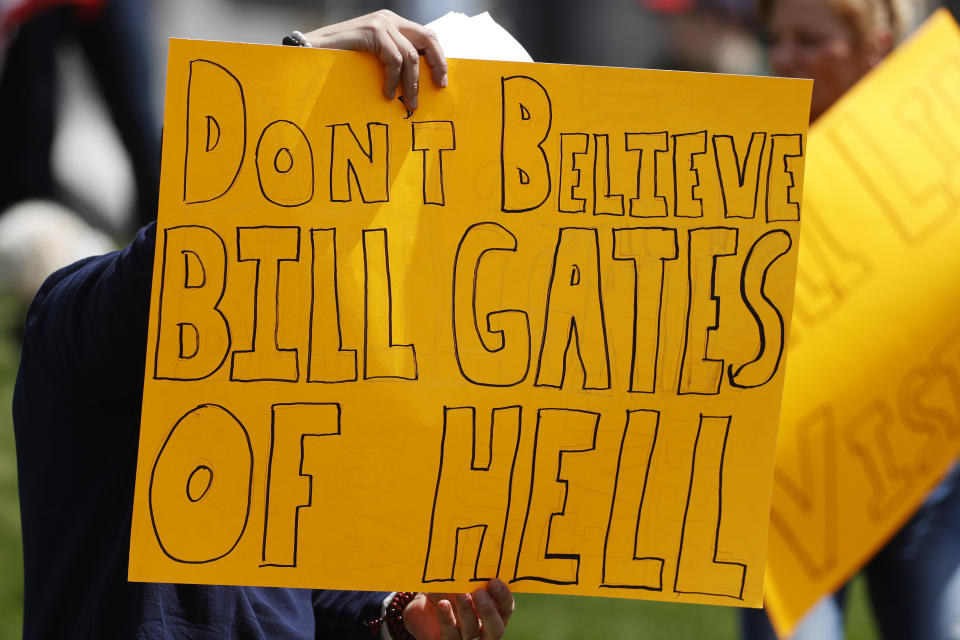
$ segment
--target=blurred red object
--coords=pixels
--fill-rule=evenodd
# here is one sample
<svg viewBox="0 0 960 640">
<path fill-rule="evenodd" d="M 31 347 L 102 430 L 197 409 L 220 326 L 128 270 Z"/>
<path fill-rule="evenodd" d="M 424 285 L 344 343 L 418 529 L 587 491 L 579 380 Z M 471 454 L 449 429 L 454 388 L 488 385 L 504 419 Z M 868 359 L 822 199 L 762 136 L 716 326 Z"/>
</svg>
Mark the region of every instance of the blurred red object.
<svg viewBox="0 0 960 640">
<path fill-rule="evenodd" d="M 0 0 L 0 30 L 7 32 L 12 28 L 28 20 L 33 16 L 46 10 L 63 5 L 71 5 L 76 8 L 81 19 L 93 19 L 102 9 L 106 0 L 20 0 L 6 1 Z"/>
<path fill-rule="evenodd" d="M 652 12 L 669 14 L 684 13 L 693 10 L 696 4 L 696 0 L 638 0 L 639 4 L 644 8 Z"/>
</svg>

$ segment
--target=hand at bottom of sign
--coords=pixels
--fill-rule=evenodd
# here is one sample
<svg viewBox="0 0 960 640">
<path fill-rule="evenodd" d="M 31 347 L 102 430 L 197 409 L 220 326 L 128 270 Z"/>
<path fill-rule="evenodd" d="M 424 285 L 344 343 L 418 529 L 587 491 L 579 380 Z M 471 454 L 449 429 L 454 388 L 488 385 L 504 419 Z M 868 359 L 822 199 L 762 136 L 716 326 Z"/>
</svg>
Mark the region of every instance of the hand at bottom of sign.
<svg viewBox="0 0 960 640">
<path fill-rule="evenodd" d="M 506 626 L 514 610 L 514 598 L 508 586 L 498 579 L 492 579 L 487 586 L 466 594 L 419 594 L 406 607 L 403 614 L 405 626 L 417 640 L 498 640 L 503 637 Z"/>
</svg>

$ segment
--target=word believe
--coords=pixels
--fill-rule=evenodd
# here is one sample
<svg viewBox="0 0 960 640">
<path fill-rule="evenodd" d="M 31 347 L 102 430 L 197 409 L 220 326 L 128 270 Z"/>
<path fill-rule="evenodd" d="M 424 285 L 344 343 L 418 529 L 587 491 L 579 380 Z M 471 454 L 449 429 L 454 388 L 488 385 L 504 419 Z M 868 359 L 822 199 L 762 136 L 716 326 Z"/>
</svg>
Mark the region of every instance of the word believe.
<svg viewBox="0 0 960 640">
<path fill-rule="evenodd" d="M 580 132 L 555 132 L 553 104 L 546 88 L 530 76 L 501 77 L 500 177 L 501 211 L 508 214 L 550 209 L 560 213 L 643 218 L 753 218 L 761 215 L 768 222 L 799 221 L 799 193 L 795 168 L 802 166 L 803 146 L 802 134 L 755 132 L 738 147 L 732 135 L 701 131 L 674 133 L 668 131 Z M 367 122 L 363 136 L 349 123 L 326 124 L 327 149 L 315 150 L 317 136 L 291 120 L 278 118 L 261 128 L 252 153 L 258 185 L 265 201 L 284 207 L 301 207 L 316 200 L 316 183 L 321 163 L 329 170 L 326 193 L 329 203 L 382 203 L 390 201 L 391 143 L 422 153 L 422 202 L 427 205 L 446 205 L 444 166 L 457 147 L 454 121 L 411 122 L 409 138 L 382 122 Z M 212 202 L 225 196 L 234 186 L 250 152 L 248 115 L 241 81 L 221 65 L 207 60 L 193 60 L 190 64 L 182 202 L 191 205 Z M 702 193 L 708 180 L 719 187 L 719 197 L 707 201 Z"/>
</svg>

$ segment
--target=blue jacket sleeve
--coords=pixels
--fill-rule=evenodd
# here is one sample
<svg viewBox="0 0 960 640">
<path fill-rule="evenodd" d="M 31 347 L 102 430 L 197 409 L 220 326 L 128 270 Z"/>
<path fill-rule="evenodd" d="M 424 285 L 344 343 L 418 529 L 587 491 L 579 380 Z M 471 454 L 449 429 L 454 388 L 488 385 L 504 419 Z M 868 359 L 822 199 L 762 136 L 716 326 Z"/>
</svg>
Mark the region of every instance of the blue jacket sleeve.
<svg viewBox="0 0 960 640">
<path fill-rule="evenodd" d="M 366 621 L 374 620 L 380 616 L 381 605 L 388 592 L 314 590 L 313 595 L 317 639 L 370 640 L 377 640 L 380 636 L 375 636 L 362 624 Z"/>
<path fill-rule="evenodd" d="M 78 262 L 52 274 L 38 292 L 27 315 L 25 334 L 37 347 L 36 354 L 53 379 L 63 382 L 65 387 L 85 394 L 93 390 L 88 386 L 95 385 L 101 391 L 106 388 L 120 394 L 139 393 L 143 382 L 152 273 L 155 244 L 156 224 L 152 223 L 139 231 L 135 239 L 122 250 Z"/>
</svg>

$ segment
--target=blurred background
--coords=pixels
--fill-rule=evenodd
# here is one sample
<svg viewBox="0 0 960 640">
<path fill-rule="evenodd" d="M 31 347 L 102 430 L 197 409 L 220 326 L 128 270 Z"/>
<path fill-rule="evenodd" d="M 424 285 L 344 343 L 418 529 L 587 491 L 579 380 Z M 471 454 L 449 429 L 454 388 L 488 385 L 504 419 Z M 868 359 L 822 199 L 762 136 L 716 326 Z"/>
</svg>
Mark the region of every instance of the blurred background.
<svg viewBox="0 0 960 640">
<path fill-rule="evenodd" d="M 292 29 L 308 29 L 386 7 L 419 22 L 428 22 L 453 9 L 472 15 L 486 10 L 515 36 L 538 62 L 550 62 L 756 74 L 767 74 L 762 47 L 763 36 L 753 0 L 398 0 L 394 1 L 342 0 L 0 0 L 0 219 L 0 631 L 0 640 L 21 636 L 22 566 L 14 441 L 10 408 L 19 353 L 20 328 L 29 298 L 49 271 L 77 258 L 124 244 L 138 226 L 155 215 L 160 133 L 167 42 L 170 37 L 276 43 Z M 520 595 L 509 638 L 682 639 L 686 638 L 738 638 L 735 610 L 718 607 L 648 603 L 610 599 Z M 848 638 L 859 640 L 877 637 L 865 602 L 863 582 L 856 581 L 849 597 Z M 15 157 L 2 151 L 13 139 L 36 152 Z"/>
</svg>

